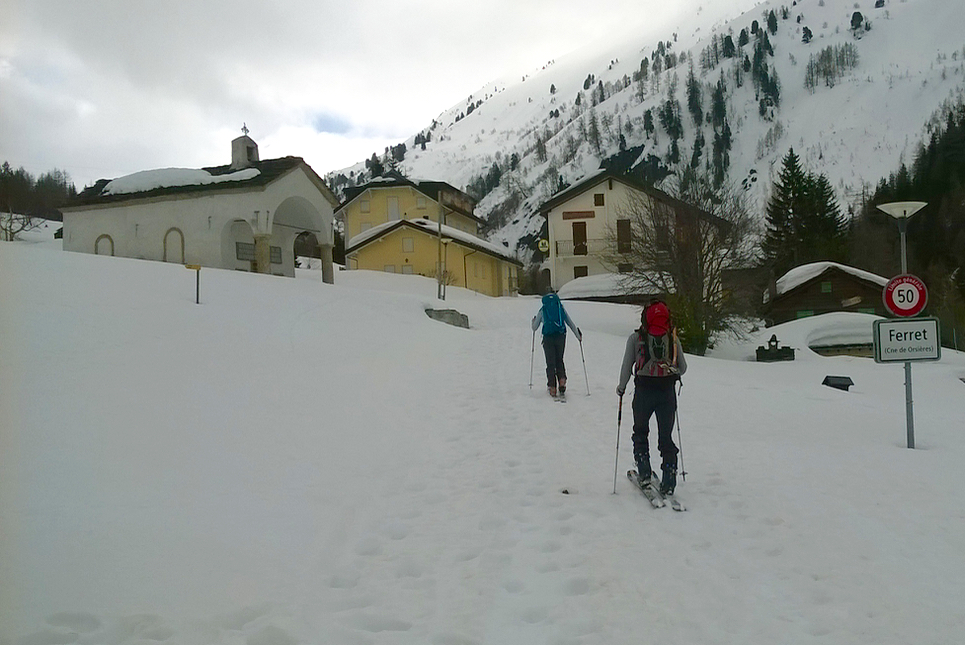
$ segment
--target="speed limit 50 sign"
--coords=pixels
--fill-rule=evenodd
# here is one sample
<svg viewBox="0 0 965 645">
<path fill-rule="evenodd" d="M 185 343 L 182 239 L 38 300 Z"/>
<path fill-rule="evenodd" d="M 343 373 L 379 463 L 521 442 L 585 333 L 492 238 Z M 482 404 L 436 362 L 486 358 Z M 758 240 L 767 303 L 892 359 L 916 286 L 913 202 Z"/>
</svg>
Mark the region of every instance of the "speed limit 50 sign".
<svg viewBox="0 0 965 645">
<path fill-rule="evenodd" d="M 923 281 L 913 275 L 907 274 L 895 277 L 888 282 L 883 291 L 883 299 L 885 307 L 894 315 L 905 317 L 915 316 L 925 308 L 928 298 L 927 289 Z"/>
</svg>

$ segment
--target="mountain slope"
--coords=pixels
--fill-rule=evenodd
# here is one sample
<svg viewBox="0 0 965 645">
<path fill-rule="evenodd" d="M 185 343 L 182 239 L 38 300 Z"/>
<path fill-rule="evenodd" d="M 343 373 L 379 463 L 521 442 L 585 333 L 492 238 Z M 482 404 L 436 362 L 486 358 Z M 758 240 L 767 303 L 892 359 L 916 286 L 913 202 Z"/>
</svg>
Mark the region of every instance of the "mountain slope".
<svg viewBox="0 0 965 645">
<path fill-rule="evenodd" d="M 697 164 L 708 167 L 716 128 L 705 120 L 697 127 L 687 107 L 686 81 L 691 63 L 699 83 L 703 114 L 709 114 L 713 87 L 723 79 L 727 122 L 732 134 L 727 181 L 742 184 L 759 206 L 763 204 L 780 159 L 793 146 L 810 172 L 827 174 L 844 208 L 859 202 L 878 181 L 912 160 L 918 144 L 945 103 L 962 98 L 965 79 L 965 40 L 960 31 L 962 8 L 957 0 L 887 0 L 878 8 L 879 0 L 804 0 L 790 4 L 775 1 L 731 3 L 708 10 L 698 2 L 683 2 L 674 15 L 551 62 L 526 77 L 494 81 L 439 115 L 431 125 L 405 142 L 406 152 L 399 166 L 409 176 L 441 179 L 460 187 L 480 186 L 495 164 L 501 176 L 498 187 L 481 200 L 477 213 L 492 220 L 491 239 L 513 246 L 538 232 L 542 222 L 532 214 L 564 182 L 571 184 L 597 168 L 602 160 L 620 152 L 622 133 L 626 147 L 673 169 L 691 162 L 698 128 L 704 137 L 704 152 Z M 770 77 L 779 79 L 779 102 L 761 115 L 762 91 L 749 74 L 735 69 L 739 61 L 752 59 L 757 38 L 752 34 L 732 59 L 708 54 L 729 35 L 735 44 L 756 20 L 774 52 L 765 58 Z M 810 61 L 844 47 L 857 54 L 857 65 L 834 76 L 832 88 L 821 79 L 811 90 L 804 86 Z M 682 133 L 677 167 L 668 162 L 671 138 L 658 115 L 675 77 Z M 336 188 L 366 179 L 364 163 L 328 176 Z M 649 109 L 656 127 L 652 137 L 645 131 L 644 118 Z M 649 77 L 642 85 L 635 80 L 646 57 Z M 595 121 L 600 132 L 598 146 L 589 133 Z M 860 29 L 851 30 L 856 11 L 862 16 Z M 774 33 L 766 27 L 771 11 L 776 17 Z M 813 34 L 809 43 L 802 42 L 806 27 Z M 425 151 L 416 142 L 428 135 Z"/>
</svg>

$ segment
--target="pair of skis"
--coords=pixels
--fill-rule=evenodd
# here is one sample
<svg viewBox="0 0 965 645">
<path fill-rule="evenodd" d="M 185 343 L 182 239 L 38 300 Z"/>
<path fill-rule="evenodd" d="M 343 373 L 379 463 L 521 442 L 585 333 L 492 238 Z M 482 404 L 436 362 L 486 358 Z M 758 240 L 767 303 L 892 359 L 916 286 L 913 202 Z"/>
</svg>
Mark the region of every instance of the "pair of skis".
<svg viewBox="0 0 965 645">
<path fill-rule="evenodd" d="M 628 470 L 627 475 L 628 479 L 640 490 L 654 508 L 661 508 L 669 504 L 674 511 L 683 512 L 686 508 L 673 494 L 665 495 L 660 493 L 658 484 L 659 478 L 655 472 L 652 472 L 650 480 L 645 483 L 640 481 L 639 476 L 636 470 Z"/>
</svg>

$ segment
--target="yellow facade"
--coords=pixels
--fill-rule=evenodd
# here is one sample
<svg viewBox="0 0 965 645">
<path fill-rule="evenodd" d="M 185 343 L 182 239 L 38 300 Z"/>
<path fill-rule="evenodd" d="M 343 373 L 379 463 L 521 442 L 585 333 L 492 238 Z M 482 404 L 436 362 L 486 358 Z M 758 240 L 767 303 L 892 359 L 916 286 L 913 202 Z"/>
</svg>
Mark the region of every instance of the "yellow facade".
<svg viewBox="0 0 965 645">
<path fill-rule="evenodd" d="M 371 241 L 348 255 L 349 268 L 426 276 L 435 279 L 438 275 L 440 243 L 438 235 L 417 227 L 401 226 Z M 448 242 L 441 244 L 443 262 L 442 271 L 447 285 L 466 288 L 493 297 L 515 295 L 518 288 L 518 266 L 488 253 L 463 245 L 457 240 L 443 237 Z"/>
<path fill-rule="evenodd" d="M 462 211 L 471 212 L 472 206 L 467 197 L 452 188 L 444 206 L 412 185 L 395 185 L 379 186 L 377 182 L 368 186 L 340 209 L 344 220 L 347 249 L 346 264 L 348 269 L 360 269 L 426 276 L 435 279 L 442 273 L 447 285 L 466 288 L 493 297 L 515 295 L 518 289 L 519 264 L 484 249 L 486 242 L 480 238 L 478 249 L 474 243 L 457 239 L 462 232 L 478 238 L 478 220 L 450 207 L 453 200 L 462 200 L 457 204 Z M 384 233 L 352 249 L 352 240 L 366 231 L 398 221 L 400 227 L 392 227 Z M 446 229 L 458 230 L 443 234 L 442 243 L 436 228 L 403 224 L 416 220 L 427 220 L 438 225 L 440 218 Z"/>
<path fill-rule="evenodd" d="M 412 220 L 421 218 L 439 222 L 441 211 L 445 211 L 443 223 L 459 230 L 478 236 L 478 225 L 475 220 L 440 204 L 412 186 L 397 186 L 381 187 L 373 186 L 364 191 L 342 209 L 345 225 L 345 239 L 349 240 L 372 227 L 400 219 Z"/>
</svg>

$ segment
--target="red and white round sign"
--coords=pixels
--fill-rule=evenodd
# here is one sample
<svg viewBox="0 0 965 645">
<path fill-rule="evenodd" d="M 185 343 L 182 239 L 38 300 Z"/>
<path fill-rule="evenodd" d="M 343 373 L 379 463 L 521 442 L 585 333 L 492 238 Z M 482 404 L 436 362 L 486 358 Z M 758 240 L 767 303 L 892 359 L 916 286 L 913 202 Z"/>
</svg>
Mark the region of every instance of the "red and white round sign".
<svg viewBox="0 0 965 645">
<path fill-rule="evenodd" d="M 886 307 L 893 315 L 906 317 L 914 316 L 921 312 L 927 304 L 928 295 L 926 287 L 922 280 L 913 275 L 905 274 L 896 277 L 890 280 L 883 290 L 883 300 Z"/>
</svg>

